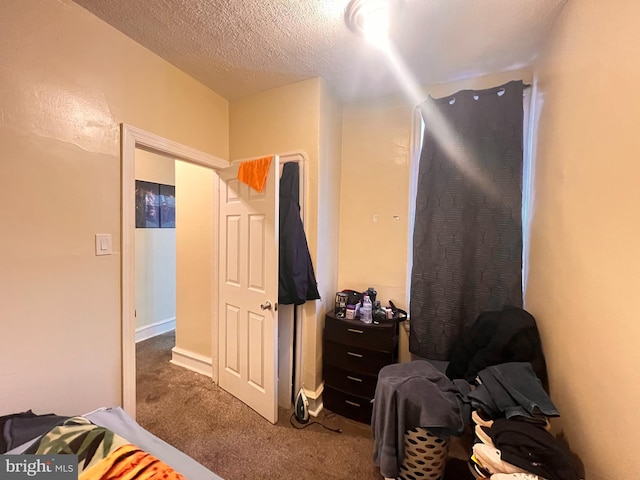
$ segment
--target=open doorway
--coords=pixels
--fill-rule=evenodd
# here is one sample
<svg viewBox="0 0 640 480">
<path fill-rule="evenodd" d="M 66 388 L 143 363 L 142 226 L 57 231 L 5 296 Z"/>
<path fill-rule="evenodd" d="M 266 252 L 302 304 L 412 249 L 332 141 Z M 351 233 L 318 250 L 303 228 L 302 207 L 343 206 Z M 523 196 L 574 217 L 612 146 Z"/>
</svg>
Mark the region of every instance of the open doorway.
<svg viewBox="0 0 640 480">
<path fill-rule="evenodd" d="M 135 419 L 136 405 L 136 366 L 135 349 L 136 312 L 135 245 L 135 181 L 136 151 L 141 150 L 172 159 L 180 160 L 188 164 L 201 166 L 211 170 L 223 169 L 230 163 L 220 158 L 124 124 L 121 127 L 122 149 L 122 282 L 122 370 L 123 374 L 122 397 L 123 408 Z M 214 307 L 207 313 L 212 335 L 217 334 L 217 316 Z M 208 247 L 211 259 L 215 259 L 217 250 L 217 237 L 212 232 Z M 217 342 L 211 339 L 212 362 L 217 362 Z M 212 379 L 216 382 L 217 368 L 212 368 Z M 213 277 L 218 265 L 212 265 L 210 276 Z M 218 289 L 212 288 L 211 295 L 216 298 Z M 212 299 L 214 305 L 217 298 Z M 215 211 L 212 206 L 213 216 Z"/>
<path fill-rule="evenodd" d="M 205 167 L 213 175 L 208 183 L 212 189 L 217 183 L 217 172 L 231 166 L 227 161 L 123 124 L 122 129 L 122 330 L 123 406 L 131 416 L 136 416 L 135 312 L 135 154 L 137 149 L 178 160 L 180 164 Z M 219 322 L 217 277 L 222 260 L 218 259 L 219 240 L 212 227 L 210 237 L 205 242 L 210 261 L 205 265 L 210 282 L 209 292 L 211 299 L 206 315 L 211 352 L 208 360 L 197 355 L 183 356 L 183 360 L 194 361 L 193 365 L 182 365 L 193 370 L 203 367 L 201 372 L 210 377 L 218 384 L 219 342 Z M 294 324 L 293 308 L 291 314 L 283 317 L 289 325 L 278 340 L 279 359 L 276 363 L 282 366 L 288 363 L 288 371 L 281 371 L 279 385 L 288 384 L 289 389 L 285 395 L 279 395 L 282 403 L 290 403 L 292 387 L 296 392 L 300 385 L 302 334 L 302 319 L 300 314 Z M 302 152 L 273 157 L 279 162 L 295 161 L 301 164 L 301 192 L 304 192 L 304 170 L 305 158 Z M 215 200 L 211 201 L 210 225 L 218 226 L 218 209 L 214 208 Z M 174 360 L 177 348 L 173 348 Z"/>
<path fill-rule="evenodd" d="M 170 362 L 172 350 L 175 346 L 176 308 L 176 161 L 169 157 L 135 148 L 135 248 L 136 358 L 136 382 L 137 412 L 144 411 L 145 402 L 155 401 L 160 393 L 155 389 L 156 375 L 148 373 Z"/>
<path fill-rule="evenodd" d="M 142 150 L 137 148 L 135 152 L 136 205 L 135 236 L 135 271 L 136 325 L 135 334 L 137 343 L 161 334 L 175 330 L 176 322 L 176 243 L 175 198 L 175 159 Z"/>
</svg>

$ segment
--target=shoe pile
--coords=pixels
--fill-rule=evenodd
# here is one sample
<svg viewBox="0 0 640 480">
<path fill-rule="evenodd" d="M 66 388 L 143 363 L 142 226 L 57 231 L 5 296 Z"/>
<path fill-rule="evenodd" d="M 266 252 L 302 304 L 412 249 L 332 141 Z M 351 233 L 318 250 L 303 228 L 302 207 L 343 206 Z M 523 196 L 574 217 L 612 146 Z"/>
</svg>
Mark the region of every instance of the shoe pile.
<svg viewBox="0 0 640 480">
<path fill-rule="evenodd" d="M 579 480 L 579 476 L 573 468 L 565 452 L 555 438 L 549 431 L 550 427 L 548 421 L 543 425 L 531 422 L 524 418 L 519 417 L 491 419 L 482 411 L 474 411 L 471 416 L 475 424 L 476 440 L 468 467 L 476 479 L 505 480 Z"/>
</svg>

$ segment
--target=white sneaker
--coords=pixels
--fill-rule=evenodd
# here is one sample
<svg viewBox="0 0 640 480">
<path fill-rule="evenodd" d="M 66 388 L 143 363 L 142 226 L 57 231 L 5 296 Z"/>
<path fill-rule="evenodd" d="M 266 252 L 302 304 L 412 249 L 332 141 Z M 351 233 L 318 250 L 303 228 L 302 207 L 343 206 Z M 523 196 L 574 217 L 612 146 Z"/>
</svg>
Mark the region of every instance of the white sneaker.
<svg viewBox="0 0 640 480">
<path fill-rule="evenodd" d="M 525 470 L 503 460 L 502 460 L 500 450 L 482 443 L 477 443 L 472 446 L 473 451 L 473 455 L 477 460 L 480 465 L 492 474 L 527 474 L 526 470 Z M 514 477 L 518 480 L 528 480 L 526 479 L 518 479 Z"/>
<path fill-rule="evenodd" d="M 486 420 L 481 417 L 479 412 L 475 410 L 472 413 L 472 419 L 475 424 L 478 425 L 490 428 L 493 424 L 493 420 L 492 419 L 488 419 Z"/>
</svg>

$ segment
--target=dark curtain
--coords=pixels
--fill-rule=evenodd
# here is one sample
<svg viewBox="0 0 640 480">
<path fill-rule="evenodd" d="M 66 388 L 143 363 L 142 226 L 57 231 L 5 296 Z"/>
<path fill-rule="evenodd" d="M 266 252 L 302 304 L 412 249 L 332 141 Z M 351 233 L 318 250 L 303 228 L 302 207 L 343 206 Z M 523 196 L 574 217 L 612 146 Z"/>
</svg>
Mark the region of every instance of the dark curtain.
<svg viewBox="0 0 640 480">
<path fill-rule="evenodd" d="M 522 246 L 523 86 L 522 81 L 514 81 L 499 87 L 480 91 L 465 90 L 443 99 L 430 99 L 421 105 L 425 129 L 418 176 L 413 241 L 413 266 L 411 274 L 410 307 L 410 351 L 424 358 L 447 360 L 453 343 L 484 310 L 499 310 L 506 305 L 522 307 Z M 440 124 L 449 126 L 449 134 L 444 134 Z"/>
<path fill-rule="evenodd" d="M 288 162 L 284 164 L 280 181 L 279 216 L 279 303 L 300 305 L 309 300 L 320 299 L 313 267 L 300 214 L 299 195 L 299 166 L 297 162 Z"/>
</svg>

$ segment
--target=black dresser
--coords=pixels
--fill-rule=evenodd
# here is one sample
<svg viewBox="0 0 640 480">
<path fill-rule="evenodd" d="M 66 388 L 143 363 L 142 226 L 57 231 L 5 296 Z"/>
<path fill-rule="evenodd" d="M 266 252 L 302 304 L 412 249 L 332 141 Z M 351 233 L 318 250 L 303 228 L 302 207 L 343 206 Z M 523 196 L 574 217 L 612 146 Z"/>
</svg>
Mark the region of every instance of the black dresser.
<svg viewBox="0 0 640 480">
<path fill-rule="evenodd" d="M 351 320 L 336 318 L 334 313 L 326 314 L 323 341 L 323 375 L 324 379 L 323 402 L 324 407 L 333 412 L 364 423 L 371 423 L 372 405 L 371 401 L 374 397 L 378 373 L 383 366 L 397 362 L 398 322 L 392 322 L 381 324 L 366 324 L 358 320 Z"/>
</svg>

